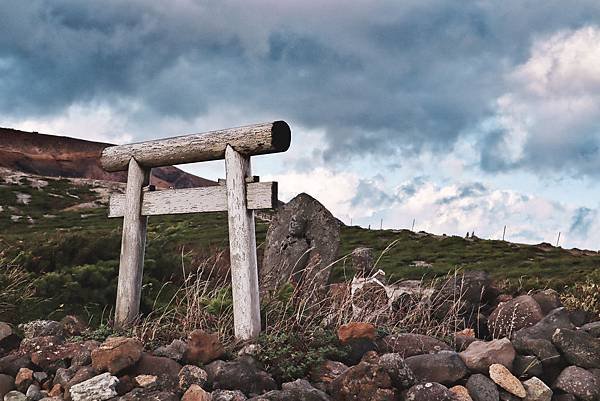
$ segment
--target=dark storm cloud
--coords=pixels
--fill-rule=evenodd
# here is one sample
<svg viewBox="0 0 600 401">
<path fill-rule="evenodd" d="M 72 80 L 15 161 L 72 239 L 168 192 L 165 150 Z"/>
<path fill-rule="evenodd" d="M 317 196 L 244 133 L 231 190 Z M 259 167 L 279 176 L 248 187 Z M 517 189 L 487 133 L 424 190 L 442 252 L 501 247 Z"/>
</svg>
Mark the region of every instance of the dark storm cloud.
<svg viewBox="0 0 600 401">
<path fill-rule="evenodd" d="M 459 136 L 493 114 L 493 100 L 503 92 L 503 73 L 525 60 L 533 39 L 558 29 L 575 28 L 599 20 L 600 12 L 597 1 L 580 1 L 567 6 L 561 1 L 450 2 L 446 1 L 362 2 L 350 3 L 197 1 L 122 1 L 84 2 L 72 0 L 4 0 L 0 5 L 0 113 L 20 117 L 59 113 L 72 104 L 91 102 L 114 104 L 136 104 L 137 118 L 154 119 L 173 117 L 189 119 L 204 115 L 210 110 L 230 106 L 244 110 L 248 123 L 256 113 L 285 119 L 302 126 L 326 130 L 326 147 L 322 158 L 338 163 L 351 155 L 383 154 L 388 159 L 429 150 L 448 153 Z M 493 143 L 485 149 L 490 169 L 505 169 Z"/>
</svg>

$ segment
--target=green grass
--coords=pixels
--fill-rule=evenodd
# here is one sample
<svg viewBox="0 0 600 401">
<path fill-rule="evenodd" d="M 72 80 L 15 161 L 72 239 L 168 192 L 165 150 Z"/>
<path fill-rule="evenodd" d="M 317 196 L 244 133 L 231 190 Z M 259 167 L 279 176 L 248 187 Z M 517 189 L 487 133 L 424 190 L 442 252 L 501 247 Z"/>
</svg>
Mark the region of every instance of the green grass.
<svg viewBox="0 0 600 401">
<path fill-rule="evenodd" d="M 114 302 L 120 247 L 121 219 L 108 219 L 106 206 L 74 211 L 63 210 L 75 205 L 96 200 L 97 196 L 90 185 L 76 185 L 68 180 L 48 180 L 48 186 L 40 190 L 32 187 L 25 177 L 18 184 L 0 183 L 0 258 L 23 266 L 32 275 L 40 301 L 22 314 L 23 320 L 42 316 L 59 317 L 67 313 L 80 313 L 98 320 Z M 477 239 L 469 240 L 454 236 L 436 236 L 404 230 L 369 230 L 358 227 L 342 227 L 340 257 L 350 254 L 355 247 L 364 246 L 373 248 L 378 267 L 385 271 L 390 279 L 417 279 L 444 275 L 456 269 L 489 271 L 493 277 L 511 287 L 524 289 L 550 287 L 560 290 L 587 281 L 600 266 L 600 255 L 582 256 L 563 249 L 513 244 L 501 241 Z M 182 264 L 191 269 L 228 247 L 226 213 L 207 213 L 200 214 L 153 217 L 149 219 L 145 265 L 143 310 L 150 310 L 160 291 L 166 299 L 173 292 L 169 282 L 177 282 L 182 276 Z M 347 259 L 334 266 L 334 280 L 339 281 L 352 275 Z M 260 259 L 268 224 L 257 220 L 256 232 Z M 17 193 L 30 194 L 30 203 L 17 203 Z M 411 266 L 416 261 L 426 261 L 431 267 Z M 11 221 L 11 215 L 24 216 L 18 221 Z M 33 219 L 33 224 L 28 221 L 27 216 Z"/>
</svg>

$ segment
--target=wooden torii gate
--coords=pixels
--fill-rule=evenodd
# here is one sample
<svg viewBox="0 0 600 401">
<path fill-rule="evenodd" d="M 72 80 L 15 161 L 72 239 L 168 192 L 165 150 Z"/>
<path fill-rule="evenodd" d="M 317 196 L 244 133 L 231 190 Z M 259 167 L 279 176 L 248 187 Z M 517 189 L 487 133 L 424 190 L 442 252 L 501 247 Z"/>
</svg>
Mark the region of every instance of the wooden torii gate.
<svg viewBox="0 0 600 401">
<path fill-rule="evenodd" d="M 147 221 L 147 216 L 157 215 L 224 211 L 228 211 L 228 220 L 235 336 L 241 339 L 255 338 L 261 330 L 254 216 L 254 210 L 273 208 L 277 206 L 277 182 L 256 183 L 251 174 L 250 156 L 287 151 L 291 141 L 291 130 L 284 120 L 266 123 L 124 145 L 107 147 L 102 152 L 101 165 L 108 172 L 128 171 L 125 194 L 113 194 L 110 199 L 109 217 L 124 217 L 115 316 L 116 327 L 125 327 L 135 322 L 139 315 Z M 144 191 L 144 187 L 148 185 L 151 168 L 172 165 L 213 160 L 225 159 L 226 175 L 226 185 L 221 186 L 153 191 Z"/>
</svg>

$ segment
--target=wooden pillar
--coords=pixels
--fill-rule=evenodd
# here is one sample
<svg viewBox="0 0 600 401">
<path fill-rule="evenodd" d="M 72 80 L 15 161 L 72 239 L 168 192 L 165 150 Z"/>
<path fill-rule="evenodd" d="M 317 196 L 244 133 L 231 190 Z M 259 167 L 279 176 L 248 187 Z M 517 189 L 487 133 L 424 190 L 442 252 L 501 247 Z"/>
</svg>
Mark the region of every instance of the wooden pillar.
<svg viewBox="0 0 600 401">
<path fill-rule="evenodd" d="M 259 334 L 261 328 L 255 232 L 254 217 L 254 211 L 247 208 L 246 187 L 246 178 L 251 176 L 250 157 L 242 155 L 228 145 L 225 152 L 226 179 L 231 272 L 234 315 L 234 327 L 236 337 L 242 340 L 254 338 Z"/>
<path fill-rule="evenodd" d="M 142 189 L 148 182 L 150 170 L 141 168 L 133 157 L 129 161 L 125 200 L 125 206 L 118 282 L 115 317 L 115 326 L 122 329 L 135 322 L 139 314 L 146 235 L 147 217 L 141 215 L 142 199 Z"/>
</svg>

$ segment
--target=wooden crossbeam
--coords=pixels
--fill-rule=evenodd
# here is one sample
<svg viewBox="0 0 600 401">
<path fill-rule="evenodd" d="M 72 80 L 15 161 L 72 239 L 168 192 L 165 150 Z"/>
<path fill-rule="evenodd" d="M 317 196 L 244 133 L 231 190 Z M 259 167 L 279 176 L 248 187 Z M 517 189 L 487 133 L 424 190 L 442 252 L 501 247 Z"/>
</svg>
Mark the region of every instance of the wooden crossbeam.
<svg viewBox="0 0 600 401">
<path fill-rule="evenodd" d="M 224 211 L 228 211 L 227 190 L 223 185 L 206 187 L 182 189 L 172 189 L 159 191 L 143 192 L 141 215 L 145 216 Z M 277 182 L 254 182 L 246 184 L 246 197 L 248 209 L 253 210 L 276 208 L 277 204 Z M 124 217 L 126 207 L 125 194 L 114 194 L 110 196 L 109 209 L 109 218 Z"/>
<path fill-rule="evenodd" d="M 224 159 L 226 147 L 230 146 L 239 153 L 246 156 L 283 152 L 289 148 L 291 139 L 291 132 L 287 123 L 283 121 L 270 122 L 198 134 L 194 134 L 131 144 L 107 147 L 103 150 L 100 161 L 103 168 L 107 171 L 121 171 L 126 170 L 130 159 L 134 158 L 141 167 L 148 168 L 213 160 Z"/>
</svg>

